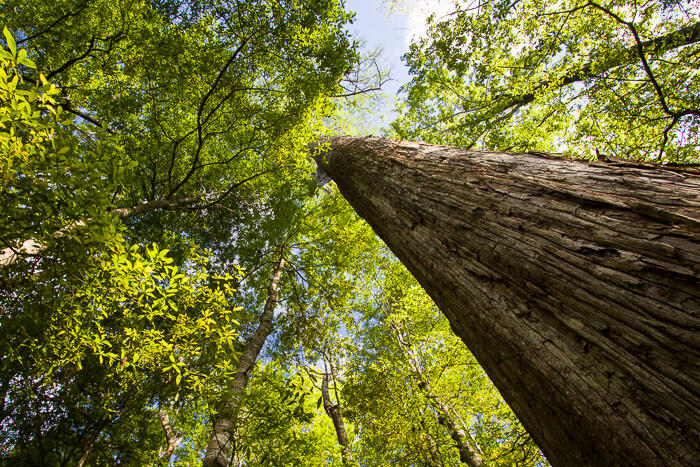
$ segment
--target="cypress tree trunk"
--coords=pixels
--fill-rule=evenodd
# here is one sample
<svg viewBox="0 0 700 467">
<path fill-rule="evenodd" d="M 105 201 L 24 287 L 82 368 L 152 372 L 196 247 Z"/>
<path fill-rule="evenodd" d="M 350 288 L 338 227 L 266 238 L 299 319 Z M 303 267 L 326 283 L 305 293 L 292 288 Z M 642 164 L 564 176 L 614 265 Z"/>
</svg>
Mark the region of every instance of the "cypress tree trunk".
<svg viewBox="0 0 700 467">
<path fill-rule="evenodd" d="M 455 332 L 463 339 L 550 461 L 556 465 L 690 465 L 700 457 L 700 285 L 700 176 L 697 172 L 630 164 L 575 161 L 546 155 L 467 151 L 462 149 L 373 138 L 338 137 L 330 140 L 331 148 L 316 156 L 321 168 L 337 183 L 342 194 L 403 262 L 447 316 Z"/>
</svg>

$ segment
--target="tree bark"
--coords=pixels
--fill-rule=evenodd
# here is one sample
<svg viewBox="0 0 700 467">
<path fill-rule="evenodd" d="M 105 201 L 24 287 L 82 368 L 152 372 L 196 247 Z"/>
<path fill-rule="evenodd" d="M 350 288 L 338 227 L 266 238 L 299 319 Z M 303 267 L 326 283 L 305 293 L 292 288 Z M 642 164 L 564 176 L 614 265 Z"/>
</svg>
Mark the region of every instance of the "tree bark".
<svg viewBox="0 0 700 467">
<path fill-rule="evenodd" d="M 576 161 L 544 155 L 475 151 L 374 138 L 339 137 L 330 139 L 331 149 L 316 155 L 320 165 L 336 182 L 342 194 L 409 269 L 448 318 L 454 331 L 463 339 L 547 457 L 554 465 L 690 465 L 700 457 L 700 318 L 700 176 L 697 171 L 629 164 Z"/>
<path fill-rule="evenodd" d="M 270 282 L 268 286 L 268 296 L 256 330 L 246 343 L 237 364 L 236 372 L 217 411 L 213 429 L 203 462 L 203 467 L 221 467 L 229 465 L 233 439 L 233 432 L 240 408 L 243 396 L 247 387 L 250 375 L 259 354 L 268 336 L 273 328 L 273 317 L 278 298 L 278 290 L 280 278 L 285 264 L 284 256 L 284 244 L 279 248 L 279 256 Z"/>
<path fill-rule="evenodd" d="M 332 420 L 336 431 L 337 439 L 341 449 L 341 454 L 343 465 L 347 467 L 354 465 L 352 451 L 345 427 L 339 400 L 337 404 L 333 404 L 328 388 L 329 384 L 329 373 L 325 373 L 322 382 L 322 394 L 324 410 Z"/>
<path fill-rule="evenodd" d="M 168 412 L 163 409 L 159 409 L 158 413 L 158 417 L 164 430 L 166 438 L 166 449 L 158 456 L 168 461 L 183 438 L 183 437 L 177 435 L 173 430 L 170 423 Z"/>
</svg>

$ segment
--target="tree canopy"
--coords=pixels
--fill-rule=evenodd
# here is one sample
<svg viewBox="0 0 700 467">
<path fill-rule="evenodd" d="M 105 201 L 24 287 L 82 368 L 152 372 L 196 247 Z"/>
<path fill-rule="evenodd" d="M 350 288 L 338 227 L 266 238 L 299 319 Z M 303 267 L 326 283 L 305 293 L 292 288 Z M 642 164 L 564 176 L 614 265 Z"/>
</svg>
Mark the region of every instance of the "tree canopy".
<svg viewBox="0 0 700 467">
<path fill-rule="evenodd" d="M 356 132 L 363 124 L 352 119 L 372 107 L 368 103 L 387 76 L 347 29 L 354 17 L 339 0 L 6 0 L 0 7 L 0 248 L 0 465 L 195 465 L 203 462 L 209 446 L 228 443 L 211 465 L 549 465 L 543 455 L 435 304 L 332 185 L 321 186 L 308 146 L 323 136 Z M 560 152 L 584 157 L 619 157 L 667 162 L 699 162 L 698 11 L 693 2 L 496 1 L 456 3 L 453 14 L 434 20 L 427 36 L 414 43 L 404 58 L 413 76 L 392 127 L 378 130 L 401 138 L 489 149 Z"/>
<path fill-rule="evenodd" d="M 392 126 L 401 138 L 487 149 L 561 152 L 582 157 L 610 155 L 630 159 L 643 159 L 661 162 L 692 162 L 698 160 L 698 105 L 697 54 L 700 37 L 697 6 L 694 2 L 565 1 L 551 2 L 535 0 L 515 2 L 505 1 L 480 2 L 460 1 L 446 18 L 434 18 L 427 37 L 413 44 L 405 58 L 414 77 L 406 87 L 405 113 Z"/>
</svg>

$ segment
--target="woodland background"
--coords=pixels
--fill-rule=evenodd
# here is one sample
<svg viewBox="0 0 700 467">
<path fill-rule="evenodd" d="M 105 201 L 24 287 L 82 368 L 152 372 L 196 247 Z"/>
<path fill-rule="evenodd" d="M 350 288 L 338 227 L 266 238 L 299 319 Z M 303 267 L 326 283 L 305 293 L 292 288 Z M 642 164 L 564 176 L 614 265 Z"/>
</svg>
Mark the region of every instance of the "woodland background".
<svg viewBox="0 0 700 467">
<path fill-rule="evenodd" d="M 668 164 L 699 163 L 700 69 L 698 7 L 693 1 L 457 1 L 449 15 L 432 19 L 427 35 L 412 44 L 404 58 L 412 78 L 399 95 L 396 120 L 380 130 L 364 127 L 389 76 L 378 64 L 379 51 L 365 50 L 346 28 L 354 16 L 335 0 L 87 0 L 4 1 L 0 8 L 4 39 L 0 53 L 0 355 L 0 463 L 7 465 L 296 465 L 549 465 L 450 325 L 417 283 L 331 184 L 319 187 L 308 145 L 326 136 L 375 132 L 392 138 L 491 150 L 558 153 L 563 157 L 634 160 Z"/>
</svg>

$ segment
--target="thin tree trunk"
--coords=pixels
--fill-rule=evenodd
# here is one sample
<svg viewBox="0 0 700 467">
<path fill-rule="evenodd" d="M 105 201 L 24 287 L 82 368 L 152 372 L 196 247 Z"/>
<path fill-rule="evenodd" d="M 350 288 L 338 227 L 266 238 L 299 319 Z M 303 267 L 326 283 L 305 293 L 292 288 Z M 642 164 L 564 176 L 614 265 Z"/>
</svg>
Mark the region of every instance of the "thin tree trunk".
<svg viewBox="0 0 700 467">
<path fill-rule="evenodd" d="M 274 310 L 278 300 L 278 290 L 280 278 L 285 264 L 284 256 L 284 244 L 279 248 L 279 256 L 270 282 L 268 286 L 268 296 L 256 330 L 247 342 L 239 358 L 235 374 L 226 391 L 226 397 L 218 408 L 218 412 L 214 419 L 214 426 L 203 462 L 203 467 L 216 467 L 229 465 L 233 439 L 233 431 L 241 406 L 242 398 L 246 390 L 250 375 L 259 354 L 268 336 L 272 332 Z"/>
<path fill-rule="evenodd" d="M 160 457 L 166 460 L 169 460 L 177 446 L 181 442 L 183 438 L 175 433 L 172 428 L 170 422 L 168 413 L 165 410 L 161 409 L 158 412 L 158 416 L 165 433 L 166 437 L 166 448 L 160 455 Z"/>
<path fill-rule="evenodd" d="M 344 421 L 339 400 L 335 405 L 331 399 L 328 387 L 329 385 L 329 373 L 325 373 L 322 382 L 322 394 L 324 410 L 332 420 L 336 431 L 337 439 L 341 449 L 342 462 L 344 466 L 350 466 L 354 465 L 352 451 L 345 427 Z"/>
<path fill-rule="evenodd" d="M 96 424 L 95 428 L 92 430 L 93 432 L 83 440 L 81 456 L 76 463 L 76 467 L 83 467 L 89 456 L 102 430 L 106 427 L 109 422 L 108 418 L 104 418 Z"/>
<path fill-rule="evenodd" d="M 409 269 L 448 318 L 454 331 L 463 339 L 550 461 L 557 465 L 691 465 L 700 457 L 700 318 L 700 176 L 697 171 L 652 167 L 639 164 L 574 161 L 545 155 L 468 151 L 456 148 L 372 138 L 337 137 L 330 140 L 331 148 L 318 156 L 319 166 L 335 180 L 344 196 Z"/>
<path fill-rule="evenodd" d="M 204 196 L 195 196 L 174 200 L 170 200 L 164 199 L 147 202 L 136 206 L 119 208 L 114 209 L 108 212 L 122 219 L 133 217 L 160 210 L 171 210 L 188 209 L 192 204 L 202 200 Z M 0 253 L 0 268 L 12 265 L 22 256 L 28 256 L 37 255 L 47 247 L 35 239 L 27 239 L 16 249 L 8 247 L 3 249 Z M 58 238 L 70 235 L 77 229 L 86 225 L 86 222 L 81 220 L 74 222 L 63 228 L 53 233 L 54 238 Z"/>
<path fill-rule="evenodd" d="M 455 446 L 458 450 L 461 462 L 472 467 L 481 467 L 483 463 L 483 452 L 480 447 L 460 422 L 453 408 L 439 397 L 432 387 L 422 370 L 421 364 L 405 334 L 396 323 L 390 322 L 392 332 L 399 346 L 406 357 L 414 379 L 417 381 L 417 386 L 426 397 L 438 416 L 438 423 L 445 428 L 455 443 Z"/>
</svg>

